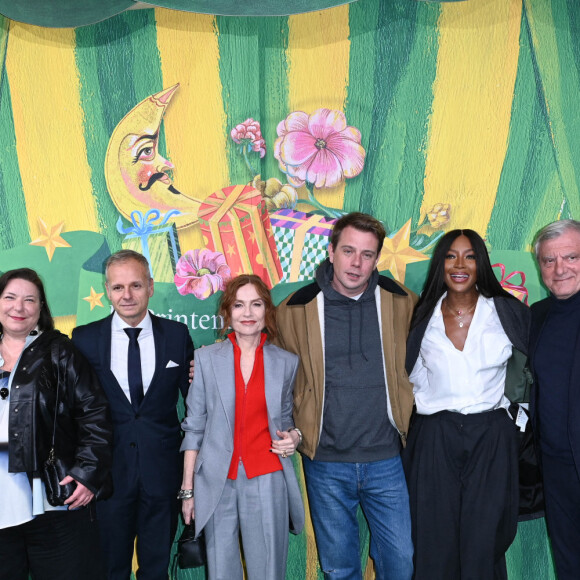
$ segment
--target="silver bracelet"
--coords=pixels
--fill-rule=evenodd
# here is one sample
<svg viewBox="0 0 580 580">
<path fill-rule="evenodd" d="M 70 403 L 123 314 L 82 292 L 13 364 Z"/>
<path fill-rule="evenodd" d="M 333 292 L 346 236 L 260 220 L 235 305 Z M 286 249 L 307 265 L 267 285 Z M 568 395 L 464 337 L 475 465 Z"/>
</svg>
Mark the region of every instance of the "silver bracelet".
<svg viewBox="0 0 580 580">
<path fill-rule="evenodd" d="M 192 499 L 194 494 L 193 489 L 180 489 L 177 495 L 177 499 L 180 500 Z"/>
<path fill-rule="evenodd" d="M 290 427 L 292 428 L 288 429 L 288 432 L 295 431 L 296 431 L 299 437 L 299 445 L 302 443 L 303 437 L 301 430 L 297 427 Z"/>
</svg>

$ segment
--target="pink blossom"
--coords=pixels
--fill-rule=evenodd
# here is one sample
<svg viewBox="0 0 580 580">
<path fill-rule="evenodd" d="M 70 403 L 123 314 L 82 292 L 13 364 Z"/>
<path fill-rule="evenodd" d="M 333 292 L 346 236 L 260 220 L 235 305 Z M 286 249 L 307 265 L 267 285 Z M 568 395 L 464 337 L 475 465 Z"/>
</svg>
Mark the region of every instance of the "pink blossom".
<svg viewBox="0 0 580 580">
<path fill-rule="evenodd" d="M 261 133 L 260 123 L 249 117 L 248 119 L 231 130 L 231 137 L 235 143 L 247 147 L 248 151 L 252 150 L 259 153 L 262 159 L 266 153 L 266 145 Z"/>
<path fill-rule="evenodd" d="M 178 292 L 183 295 L 194 294 L 198 299 L 203 300 L 216 292 L 225 288 L 225 282 L 231 278 L 231 271 L 222 253 L 212 251 L 206 248 L 202 249 L 189 250 L 179 258 L 174 279 Z"/>
<path fill-rule="evenodd" d="M 340 111 L 321 108 L 310 115 L 301 111 L 292 112 L 284 121 L 280 122 L 277 128 L 278 138 L 275 143 L 274 156 L 278 159 L 281 170 L 288 175 L 288 181 L 297 188 L 306 182 L 314 184 L 316 188 L 336 186 L 347 178 L 356 177 L 362 170 L 364 165 L 365 151 L 361 144 L 361 135 L 359 130 L 347 125 L 345 115 Z"/>
</svg>

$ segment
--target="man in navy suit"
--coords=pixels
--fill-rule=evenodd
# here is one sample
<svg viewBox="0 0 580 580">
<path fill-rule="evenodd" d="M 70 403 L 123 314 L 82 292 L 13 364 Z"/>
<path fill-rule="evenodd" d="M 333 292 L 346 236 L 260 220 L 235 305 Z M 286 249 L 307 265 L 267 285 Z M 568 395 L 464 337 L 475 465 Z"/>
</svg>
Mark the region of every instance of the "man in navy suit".
<svg viewBox="0 0 580 580">
<path fill-rule="evenodd" d="M 580 576 L 580 361 L 580 349 L 580 221 L 560 220 L 543 228 L 536 236 L 535 249 L 543 282 L 550 292 L 549 297 L 532 305 L 532 319 L 529 354 L 535 379 L 530 404 L 535 434 L 539 442 L 543 473 L 546 519 L 552 546 L 554 560 L 559 580 L 577 580 Z"/>
<path fill-rule="evenodd" d="M 159 580 L 168 576 L 169 556 L 176 529 L 179 508 L 177 496 L 181 481 L 182 459 L 180 455 L 181 431 L 176 407 L 180 390 L 185 398 L 189 386 L 188 377 L 189 362 L 193 356 L 193 344 L 185 324 L 152 315 L 148 310 L 148 302 L 154 291 L 154 282 L 150 275 L 148 261 L 140 254 L 130 250 L 122 250 L 109 257 L 106 264 L 106 290 L 115 312 L 107 318 L 75 329 L 72 336 L 73 341 L 91 363 L 109 400 L 114 426 L 113 478 L 114 490 L 112 498 L 97 505 L 102 546 L 109 580 L 128 580 L 131 574 L 133 547 L 137 537 L 138 580 Z"/>
</svg>

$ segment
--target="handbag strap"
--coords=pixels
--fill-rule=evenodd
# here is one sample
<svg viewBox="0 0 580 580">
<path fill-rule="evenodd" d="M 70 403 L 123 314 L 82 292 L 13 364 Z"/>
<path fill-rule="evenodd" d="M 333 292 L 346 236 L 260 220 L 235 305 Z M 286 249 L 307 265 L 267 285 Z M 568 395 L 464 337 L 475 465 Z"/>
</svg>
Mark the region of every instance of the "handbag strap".
<svg viewBox="0 0 580 580">
<path fill-rule="evenodd" d="M 56 429 L 58 408 L 59 403 L 60 383 L 60 350 L 56 340 L 51 343 L 51 358 L 54 362 L 56 356 L 57 376 L 56 396 L 54 416 L 52 437 L 50 454 L 54 454 Z"/>
<path fill-rule="evenodd" d="M 180 569 L 178 565 L 179 549 L 173 554 L 172 562 L 170 568 L 170 576 L 171 580 L 178 580 L 178 570 Z M 184 529 L 189 528 L 195 530 L 193 520 L 188 524 L 184 524 Z M 180 542 L 179 539 L 175 539 L 173 543 L 179 545 Z"/>
</svg>

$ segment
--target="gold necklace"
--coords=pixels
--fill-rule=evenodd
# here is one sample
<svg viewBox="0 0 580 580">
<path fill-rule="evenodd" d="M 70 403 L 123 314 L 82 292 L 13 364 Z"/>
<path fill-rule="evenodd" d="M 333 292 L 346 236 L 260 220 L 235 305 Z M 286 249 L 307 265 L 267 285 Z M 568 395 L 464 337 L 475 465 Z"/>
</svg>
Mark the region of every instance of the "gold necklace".
<svg viewBox="0 0 580 580">
<path fill-rule="evenodd" d="M 452 309 L 448 304 L 446 299 L 444 302 L 445 306 L 458 322 L 459 327 L 462 328 L 467 323 L 462 320 L 476 309 L 477 302 L 467 310 L 458 310 Z"/>
</svg>

